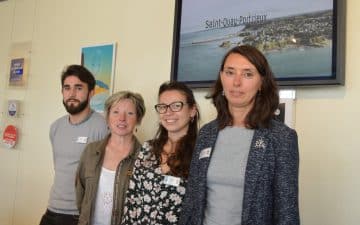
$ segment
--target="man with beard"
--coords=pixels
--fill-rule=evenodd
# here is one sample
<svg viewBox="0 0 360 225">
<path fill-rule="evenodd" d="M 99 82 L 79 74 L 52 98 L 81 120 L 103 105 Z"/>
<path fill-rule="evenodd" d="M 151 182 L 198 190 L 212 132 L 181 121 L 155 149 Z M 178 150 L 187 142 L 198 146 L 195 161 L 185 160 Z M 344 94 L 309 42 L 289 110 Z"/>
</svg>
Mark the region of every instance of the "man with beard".
<svg viewBox="0 0 360 225">
<path fill-rule="evenodd" d="M 63 100 L 63 104 L 68 114 L 56 120 L 50 127 L 50 138 L 52 146 L 55 175 L 53 185 L 51 189 L 48 207 L 41 220 L 40 225 L 76 225 L 78 222 L 78 217 L 79 213 L 76 206 L 75 185 L 75 175 L 77 167 L 81 154 L 87 143 L 103 139 L 107 135 L 108 131 L 104 117 L 98 113 L 91 110 L 90 105 L 90 100 L 93 95 L 96 81 L 92 73 L 82 66 L 78 65 L 69 65 L 63 72 L 61 78 Z"/>
</svg>

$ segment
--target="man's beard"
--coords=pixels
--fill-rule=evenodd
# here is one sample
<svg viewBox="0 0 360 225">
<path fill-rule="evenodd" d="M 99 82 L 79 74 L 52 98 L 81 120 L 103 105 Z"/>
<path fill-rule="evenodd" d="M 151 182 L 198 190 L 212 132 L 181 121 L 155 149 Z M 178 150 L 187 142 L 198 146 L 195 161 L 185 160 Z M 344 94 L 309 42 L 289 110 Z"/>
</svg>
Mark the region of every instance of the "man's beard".
<svg viewBox="0 0 360 225">
<path fill-rule="evenodd" d="M 67 112 L 72 115 L 75 115 L 81 112 L 88 106 L 89 102 L 89 98 L 88 98 L 81 102 L 75 99 L 68 99 L 67 102 L 76 100 L 79 103 L 76 107 L 73 103 L 69 104 L 67 104 L 63 99 L 63 104 Z"/>
</svg>

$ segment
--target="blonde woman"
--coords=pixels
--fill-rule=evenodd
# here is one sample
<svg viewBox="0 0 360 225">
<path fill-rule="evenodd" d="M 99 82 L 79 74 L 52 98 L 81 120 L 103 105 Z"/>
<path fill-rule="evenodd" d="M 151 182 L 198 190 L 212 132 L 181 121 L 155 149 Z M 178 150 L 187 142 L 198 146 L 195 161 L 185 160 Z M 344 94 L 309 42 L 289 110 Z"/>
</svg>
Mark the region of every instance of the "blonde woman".
<svg viewBox="0 0 360 225">
<path fill-rule="evenodd" d="M 124 198 L 128 185 L 135 159 L 141 146 L 134 133 L 136 126 L 140 124 L 145 112 L 145 107 L 143 99 L 141 95 L 127 91 L 122 91 L 114 94 L 106 100 L 105 105 L 106 120 L 111 133 L 103 140 L 89 144 L 82 155 L 78 169 L 76 180 L 77 202 L 80 213 L 79 221 L 79 225 L 91 224 L 92 225 L 104 225 L 117 224 L 121 223 Z"/>
</svg>

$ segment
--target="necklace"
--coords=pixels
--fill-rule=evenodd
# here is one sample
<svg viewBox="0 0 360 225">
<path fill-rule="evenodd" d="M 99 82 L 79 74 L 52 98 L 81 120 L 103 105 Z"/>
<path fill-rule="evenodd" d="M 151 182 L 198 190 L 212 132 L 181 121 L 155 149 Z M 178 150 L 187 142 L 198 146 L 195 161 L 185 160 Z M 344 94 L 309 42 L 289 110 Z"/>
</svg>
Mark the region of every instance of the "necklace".
<svg viewBox="0 0 360 225">
<path fill-rule="evenodd" d="M 173 156 L 175 153 L 175 147 L 177 143 L 177 141 L 172 141 L 169 137 L 168 141 L 167 146 L 164 146 L 161 153 L 161 161 L 160 165 L 168 165 L 167 163 L 169 158 Z"/>
<path fill-rule="evenodd" d="M 161 156 L 161 161 L 160 165 L 168 165 L 167 163 L 169 158 L 173 155 L 175 154 L 172 152 L 169 153 L 163 150 L 161 153 L 162 157 Z"/>
<path fill-rule="evenodd" d="M 168 152 L 162 151 L 161 155 L 162 154 L 165 155 L 167 157 L 174 155 L 174 153 L 172 152 Z"/>
</svg>

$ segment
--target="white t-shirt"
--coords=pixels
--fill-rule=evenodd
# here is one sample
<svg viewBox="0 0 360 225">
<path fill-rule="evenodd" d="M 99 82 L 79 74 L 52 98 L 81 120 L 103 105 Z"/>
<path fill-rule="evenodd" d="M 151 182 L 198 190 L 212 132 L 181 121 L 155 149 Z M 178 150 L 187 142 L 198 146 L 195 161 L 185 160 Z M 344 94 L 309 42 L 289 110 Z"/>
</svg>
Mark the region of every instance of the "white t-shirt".
<svg viewBox="0 0 360 225">
<path fill-rule="evenodd" d="M 103 167 L 102 166 L 96 198 L 94 212 L 92 220 L 93 221 L 92 225 L 110 225 L 111 223 L 113 203 L 114 184 L 116 171 L 109 170 Z"/>
</svg>

